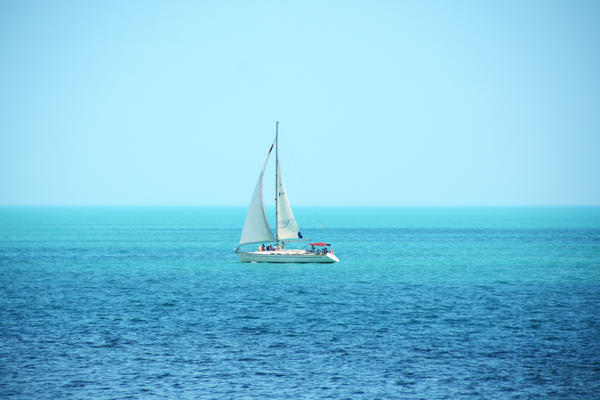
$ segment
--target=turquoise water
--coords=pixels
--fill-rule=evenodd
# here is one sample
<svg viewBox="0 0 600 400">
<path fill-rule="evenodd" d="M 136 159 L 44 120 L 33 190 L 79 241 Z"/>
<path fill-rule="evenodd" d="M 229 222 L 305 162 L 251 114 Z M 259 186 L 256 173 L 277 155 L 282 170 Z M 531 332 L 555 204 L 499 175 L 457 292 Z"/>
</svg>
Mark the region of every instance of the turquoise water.
<svg viewBox="0 0 600 400">
<path fill-rule="evenodd" d="M 304 236 L 332 242 L 341 262 L 333 265 L 298 265 L 240 264 L 233 252 L 244 221 L 245 208 L 56 208 L 0 207 L 0 398 L 268 398 L 547 399 L 600 399 L 600 207 L 380 208 L 295 208 Z"/>
</svg>

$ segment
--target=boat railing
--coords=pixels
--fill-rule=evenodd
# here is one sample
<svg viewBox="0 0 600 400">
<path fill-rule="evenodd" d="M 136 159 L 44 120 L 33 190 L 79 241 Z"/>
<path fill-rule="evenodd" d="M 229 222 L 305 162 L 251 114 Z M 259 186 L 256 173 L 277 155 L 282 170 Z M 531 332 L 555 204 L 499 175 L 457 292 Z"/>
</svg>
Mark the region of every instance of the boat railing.
<svg viewBox="0 0 600 400">
<path fill-rule="evenodd" d="M 328 249 L 322 248 L 324 249 L 311 249 L 307 250 L 308 252 L 313 253 L 318 255 L 322 255 L 329 254 L 329 253 L 334 254 L 334 249 L 330 248 Z"/>
</svg>

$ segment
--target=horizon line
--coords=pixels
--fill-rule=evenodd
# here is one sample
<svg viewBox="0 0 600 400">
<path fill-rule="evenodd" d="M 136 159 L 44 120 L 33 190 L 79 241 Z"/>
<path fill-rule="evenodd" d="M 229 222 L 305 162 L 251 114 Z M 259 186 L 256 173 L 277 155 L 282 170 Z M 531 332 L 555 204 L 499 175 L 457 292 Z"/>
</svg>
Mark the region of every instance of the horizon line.
<svg viewBox="0 0 600 400">
<path fill-rule="evenodd" d="M 411 208 L 421 208 L 454 207 L 458 208 L 465 207 L 558 207 L 599 207 L 600 204 L 586 204 L 582 203 L 580 204 L 386 204 L 299 204 L 294 206 L 294 208 L 303 207 L 316 207 L 339 208 L 361 207 L 378 208 L 398 208 L 402 207 Z M 247 208 L 247 205 L 221 204 L 0 204 L 0 207 L 63 207 L 143 207 L 155 208 L 196 207 L 220 207 Z M 273 204 L 264 208 L 274 208 Z"/>
</svg>

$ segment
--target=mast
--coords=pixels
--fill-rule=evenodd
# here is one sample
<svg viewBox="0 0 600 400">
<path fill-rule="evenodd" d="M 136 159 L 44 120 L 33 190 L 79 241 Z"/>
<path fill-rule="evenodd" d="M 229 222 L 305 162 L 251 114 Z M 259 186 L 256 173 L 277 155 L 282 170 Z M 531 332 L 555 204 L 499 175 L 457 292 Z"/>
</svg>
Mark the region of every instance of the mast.
<svg viewBox="0 0 600 400">
<path fill-rule="evenodd" d="M 279 121 L 276 121 L 276 169 L 275 167 L 276 172 L 276 176 L 275 183 L 276 187 L 275 194 L 276 194 L 275 201 L 276 202 L 275 206 L 276 210 L 276 222 L 275 226 L 276 226 L 275 232 L 276 242 L 276 246 L 278 246 L 279 239 L 278 236 L 278 222 L 279 218 L 278 214 L 279 190 L 279 176 L 278 172 L 279 172 L 278 149 L 278 127 Z"/>
</svg>

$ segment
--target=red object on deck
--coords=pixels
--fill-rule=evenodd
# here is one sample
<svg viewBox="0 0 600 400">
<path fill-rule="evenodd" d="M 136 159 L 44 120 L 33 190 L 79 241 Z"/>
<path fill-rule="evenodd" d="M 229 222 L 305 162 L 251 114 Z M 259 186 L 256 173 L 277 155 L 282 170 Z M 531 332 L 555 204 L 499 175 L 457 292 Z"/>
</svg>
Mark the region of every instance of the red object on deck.
<svg viewBox="0 0 600 400">
<path fill-rule="evenodd" d="M 309 245 L 320 246 L 329 246 L 332 244 L 329 244 L 321 242 L 316 242 L 318 243 L 309 243 Z"/>
</svg>

